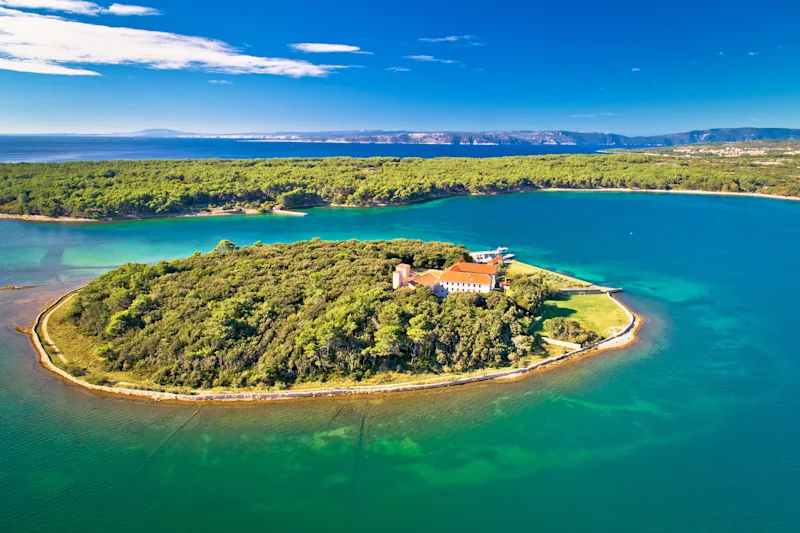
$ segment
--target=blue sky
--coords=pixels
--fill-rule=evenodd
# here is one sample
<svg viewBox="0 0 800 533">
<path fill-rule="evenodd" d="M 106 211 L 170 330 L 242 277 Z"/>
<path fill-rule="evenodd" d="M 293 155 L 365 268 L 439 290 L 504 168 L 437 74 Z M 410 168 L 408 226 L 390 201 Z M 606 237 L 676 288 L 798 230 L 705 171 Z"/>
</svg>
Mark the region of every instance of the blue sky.
<svg viewBox="0 0 800 533">
<path fill-rule="evenodd" d="M 644 134 L 674 132 L 701 128 L 747 126 L 800 127 L 800 1 L 779 0 L 770 2 L 700 1 L 647 2 L 421 1 L 395 2 L 136 0 L 123 4 L 84 0 L 0 0 L 0 132 L 15 133 L 132 131 L 147 128 L 171 128 L 196 132 L 249 132 L 378 129 L 442 130 L 559 129 Z"/>
</svg>

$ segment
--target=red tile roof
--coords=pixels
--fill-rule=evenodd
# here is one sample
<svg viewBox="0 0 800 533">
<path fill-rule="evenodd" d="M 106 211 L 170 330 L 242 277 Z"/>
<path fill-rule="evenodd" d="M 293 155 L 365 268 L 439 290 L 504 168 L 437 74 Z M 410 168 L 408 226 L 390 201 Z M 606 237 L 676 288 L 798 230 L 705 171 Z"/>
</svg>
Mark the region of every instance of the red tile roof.
<svg viewBox="0 0 800 533">
<path fill-rule="evenodd" d="M 448 272 L 457 272 L 476 273 L 492 275 L 496 275 L 498 267 L 493 264 L 485 264 L 460 262 L 453 265 L 446 270 Z"/>
<path fill-rule="evenodd" d="M 484 285 L 492 285 L 492 280 L 488 274 L 476 273 L 462 272 L 450 270 L 446 270 L 439 279 L 441 282 L 464 283 L 468 283 Z"/>
<path fill-rule="evenodd" d="M 420 276 L 409 281 L 409 283 L 417 284 L 422 285 L 429 285 L 435 283 L 439 281 L 439 276 L 434 273 L 430 271 Z"/>
</svg>

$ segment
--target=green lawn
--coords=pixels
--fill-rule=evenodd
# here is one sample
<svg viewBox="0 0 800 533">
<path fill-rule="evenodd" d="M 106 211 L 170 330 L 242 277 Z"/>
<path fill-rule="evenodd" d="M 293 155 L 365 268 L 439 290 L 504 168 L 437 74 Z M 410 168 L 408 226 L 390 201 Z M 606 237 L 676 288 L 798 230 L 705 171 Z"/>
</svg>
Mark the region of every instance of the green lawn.
<svg viewBox="0 0 800 533">
<path fill-rule="evenodd" d="M 596 295 L 579 295 L 566 297 L 558 300 L 551 300 L 545 303 L 543 316 L 546 318 L 536 327 L 536 331 L 545 331 L 548 319 L 563 317 L 577 321 L 585 328 L 606 337 L 613 335 L 617 328 L 624 327 L 628 322 L 628 318 L 625 312 L 605 294 Z"/>
<path fill-rule="evenodd" d="M 560 274 L 524 263 L 516 261 L 512 261 L 507 264 L 507 276 L 512 277 L 516 275 L 529 274 L 542 274 L 549 283 L 556 288 L 575 287 L 585 287 L 592 284 L 579 279 Z"/>
</svg>

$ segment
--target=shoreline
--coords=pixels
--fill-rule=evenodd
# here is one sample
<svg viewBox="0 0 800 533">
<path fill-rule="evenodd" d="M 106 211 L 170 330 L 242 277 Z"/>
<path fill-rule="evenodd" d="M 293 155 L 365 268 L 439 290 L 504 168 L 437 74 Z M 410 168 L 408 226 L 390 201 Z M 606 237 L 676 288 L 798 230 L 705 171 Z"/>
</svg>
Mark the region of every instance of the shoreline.
<svg viewBox="0 0 800 533">
<path fill-rule="evenodd" d="M 55 365 L 45 349 L 37 330 L 41 327 L 43 338 L 50 339 L 45 327 L 50 314 L 83 287 L 79 287 L 61 296 L 37 315 L 29 335 L 42 366 L 68 382 L 96 392 L 157 401 L 200 402 L 255 402 L 289 400 L 309 398 L 329 398 L 341 396 L 370 395 L 429 390 L 489 381 L 519 379 L 535 371 L 551 368 L 567 361 L 607 351 L 625 348 L 636 342 L 636 334 L 643 320 L 610 294 L 606 296 L 620 306 L 629 318 L 628 324 L 618 333 L 611 337 L 572 351 L 535 362 L 520 368 L 512 368 L 471 376 L 467 376 L 431 383 L 410 382 L 387 385 L 373 385 L 349 388 L 331 388 L 262 392 L 218 393 L 200 390 L 195 394 L 164 392 L 142 389 L 134 389 L 92 384 L 72 375 Z M 61 353 L 54 342 L 48 343 L 57 353 Z"/>
<path fill-rule="evenodd" d="M 305 206 L 300 206 L 294 209 L 311 209 L 317 207 L 352 208 L 368 209 L 390 207 L 401 207 L 450 198 L 530 193 L 535 192 L 581 192 L 585 193 L 604 192 L 630 193 L 671 194 L 681 194 L 738 197 L 749 197 L 780 200 L 800 201 L 800 197 L 759 193 L 664 189 L 601 188 L 534 188 L 515 191 L 503 191 L 480 193 L 437 195 L 426 198 L 404 202 L 360 205 L 337 204 L 329 203 Z M 17 215 L 0 213 L 0 219 L 20 220 L 34 222 L 54 222 L 71 223 L 133 221 L 151 219 L 185 218 L 200 217 L 261 215 L 272 214 L 302 217 L 309 213 L 291 210 L 275 209 L 264 212 L 251 208 L 229 211 L 213 211 L 209 212 L 195 211 L 184 213 L 111 217 L 95 219 L 75 217 L 52 217 L 44 215 Z"/>
<path fill-rule="evenodd" d="M 304 212 L 289 210 L 281 209 L 277 209 L 273 208 L 270 212 L 272 214 L 299 217 L 303 217 L 308 215 L 308 213 Z"/>
<path fill-rule="evenodd" d="M 270 213 L 260 213 L 257 209 L 247 208 L 236 210 L 214 210 L 206 212 L 202 211 L 193 211 L 182 213 L 158 215 L 160 214 L 148 215 L 146 214 L 134 216 L 108 217 L 95 219 L 76 217 L 53 217 L 42 215 L 22 215 L 0 214 L 0 219 L 8 219 L 38 222 L 77 222 L 81 223 L 88 222 L 92 223 L 103 222 L 134 221 L 153 219 L 185 218 L 227 216 L 240 216 Z M 284 211 L 280 211 L 276 214 L 291 214 L 288 212 Z"/>
<path fill-rule="evenodd" d="M 17 220 L 36 222 L 55 222 L 70 223 L 81 222 L 79 223 L 88 222 L 98 222 L 102 220 L 74 217 L 53 217 L 42 215 L 16 215 L 0 213 L 0 220 L 4 219 Z"/>
<path fill-rule="evenodd" d="M 625 193 L 684 194 L 743 197 L 749 197 L 796 201 L 800 201 L 800 197 L 780 195 L 773 195 L 761 193 L 730 192 L 674 189 L 643 189 L 621 188 L 591 188 L 587 189 L 565 188 L 545 188 L 534 190 L 537 192 L 614 192 Z"/>
</svg>

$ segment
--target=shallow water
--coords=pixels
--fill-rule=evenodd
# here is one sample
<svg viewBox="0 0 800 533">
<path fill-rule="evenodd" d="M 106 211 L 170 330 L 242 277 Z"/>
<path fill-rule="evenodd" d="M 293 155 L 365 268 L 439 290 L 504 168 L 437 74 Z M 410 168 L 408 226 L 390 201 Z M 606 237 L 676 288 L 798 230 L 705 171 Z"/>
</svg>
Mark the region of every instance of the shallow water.
<svg viewBox="0 0 800 533">
<path fill-rule="evenodd" d="M 36 289 L 0 293 L 0 530 L 151 530 L 290 529 L 336 531 L 434 529 L 441 531 L 524 529 L 579 531 L 796 531 L 800 526 L 800 413 L 797 408 L 800 363 L 792 335 L 800 315 L 795 303 L 800 290 L 800 204 L 751 198 L 611 193 L 534 193 L 506 196 L 451 199 L 408 207 L 377 209 L 313 209 L 308 217 L 250 216 L 81 224 L 36 223 L 0 220 L 0 285 L 44 284 Z M 13 324 L 28 324 L 44 304 L 73 286 L 122 262 L 168 259 L 210 249 L 223 237 L 240 244 L 313 238 L 401 238 L 448 239 L 471 247 L 508 246 L 523 260 L 605 284 L 625 287 L 624 302 L 648 318 L 634 347 L 592 357 L 510 383 L 492 383 L 413 394 L 234 406 L 162 404 L 100 396 L 67 384 L 39 368 L 26 338 L 13 331 Z"/>
</svg>

